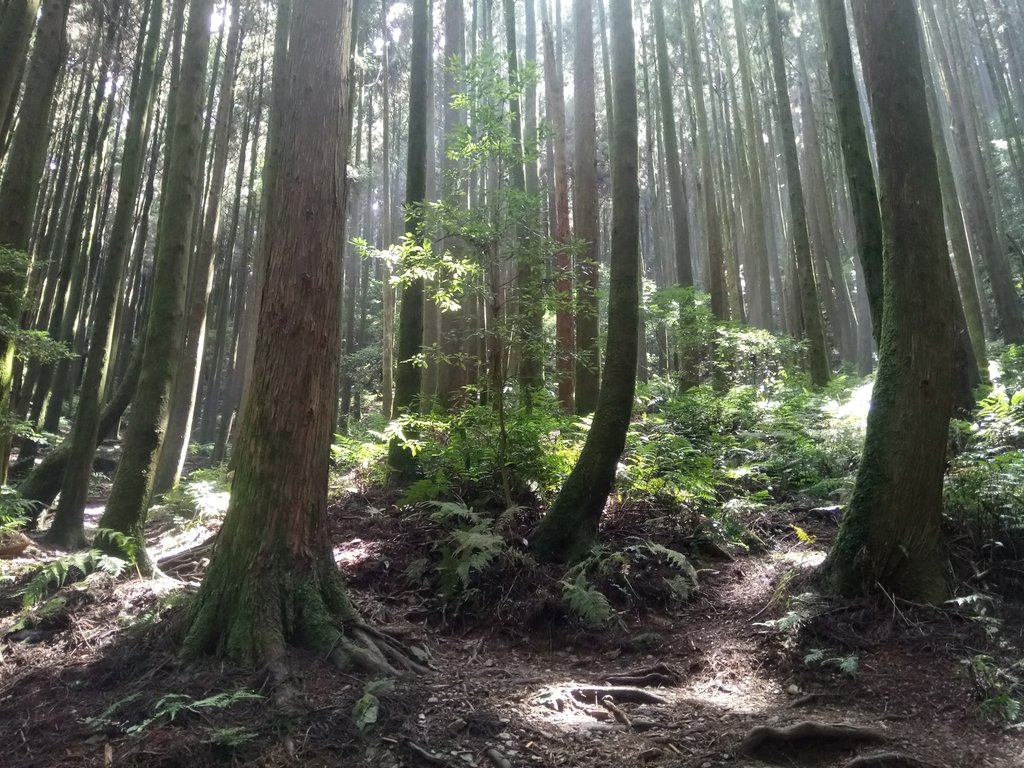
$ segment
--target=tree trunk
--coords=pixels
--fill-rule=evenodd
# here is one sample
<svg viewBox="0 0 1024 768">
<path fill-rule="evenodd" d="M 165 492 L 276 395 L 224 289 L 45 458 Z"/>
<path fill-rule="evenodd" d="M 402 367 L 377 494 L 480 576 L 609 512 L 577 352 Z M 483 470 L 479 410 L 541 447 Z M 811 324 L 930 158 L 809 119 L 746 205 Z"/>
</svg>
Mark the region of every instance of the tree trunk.
<svg viewBox="0 0 1024 768">
<path fill-rule="evenodd" d="M 38 193 L 38 180 L 45 164 L 49 131 L 45 129 L 49 121 L 57 78 L 66 56 L 65 30 L 71 0 L 47 0 L 43 5 L 42 14 L 26 76 L 26 95 L 22 102 L 20 118 L 12 140 L 11 150 L 0 184 L 0 248 L 23 253 L 27 252 L 32 229 L 32 218 Z M 0 331 L 0 483 L 6 482 L 11 435 L 8 418 L 10 401 L 14 350 L 13 340 Z M 0 293 L 20 297 L 27 274 L 28 264 L 26 258 L 24 263 L 4 270 Z M 18 308 L 13 308 L 10 319 L 16 323 Z"/>
<path fill-rule="evenodd" d="M 569 249 L 571 235 L 569 214 L 568 169 L 566 155 L 565 101 L 561 73 L 557 66 L 554 53 L 555 48 L 545 0 L 542 0 L 542 23 L 545 79 L 548 116 L 551 122 L 553 150 L 553 192 L 555 200 L 555 215 L 552 234 L 556 243 L 562 246 L 555 252 L 554 267 L 556 313 L 556 382 L 558 399 L 567 413 L 572 413 L 574 408 L 574 323 L 572 277 L 572 255 Z"/>
<path fill-rule="evenodd" d="M 145 335 L 144 360 L 120 460 L 100 527 L 113 529 L 136 539 L 136 553 L 142 572 L 153 572 L 144 544 L 144 531 L 156 464 L 166 427 L 174 374 L 180 361 L 187 274 L 192 228 L 193 201 L 198 191 L 198 154 L 201 137 L 201 112 L 210 36 L 209 21 L 213 0 L 191 0 L 189 18 L 177 91 L 172 95 L 174 122 L 167 134 L 171 145 L 168 167 L 164 175 L 164 185 L 158 226 L 150 309 Z"/>
<path fill-rule="evenodd" d="M 954 296 L 942 220 L 942 204 L 922 76 L 917 19 L 913 0 L 890 0 L 886 3 L 854 0 L 853 10 L 875 132 L 879 163 L 879 190 L 884 243 L 884 309 L 878 372 L 872 398 L 864 451 L 858 471 L 855 489 L 824 571 L 831 587 L 843 595 L 858 595 L 881 589 L 909 600 L 939 603 L 950 593 L 950 575 L 942 533 L 942 492 L 948 424 L 950 419 L 954 337 Z"/>
<path fill-rule="evenodd" d="M 147 138 L 145 132 L 159 74 L 155 72 L 155 63 L 163 16 L 163 0 L 152 0 L 145 27 L 145 46 L 139 63 L 140 73 L 133 93 L 124 151 L 122 155 L 117 207 L 106 260 L 104 265 L 92 328 L 92 338 L 72 432 L 69 438 L 70 448 L 58 506 L 47 539 L 66 548 L 77 548 L 85 544 L 84 511 L 95 450 L 100 432 L 100 406 L 103 401 L 113 332 L 113 315 L 127 254 L 131 244 L 131 226 L 142 174 Z"/>
<path fill-rule="evenodd" d="M 861 289 L 865 291 L 870 311 L 875 344 L 879 343 L 882 324 L 882 235 L 877 196 L 866 133 L 860 107 L 844 3 L 831 0 L 817 0 L 818 12 L 825 40 L 828 73 L 832 90 L 847 181 L 852 206 L 859 258 L 864 277 Z"/>
<path fill-rule="evenodd" d="M 41 0 L 11 0 L 4 11 L 0 23 L 0 128 L 4 124 L 6 116 L 13 108 L 17 96 L 21 75 Z M 2 144 L 2 134 L 0 134 L 0 144 Z M 0 158 L 4 154 L 0 150 Z"/>
<path fill-rule="evenodd" d="M 548 560 L 573 561 L 585 556 L 591 548 L 624 446 L 632 411 L 636 377 L 639 264 L 639 215 L 638 140 L 636 72 L 631 0 L 611 0 L 612 43 L 615 126 L 612 148 L 612 174 L 613 224 L 606 365 L 597 407 L 581 454 L 552 506 L 535 531 L 531 544 L 538 556 Z"/>
<path fill-rule="evenodd" d="M 576 319 L 575 410 L 578 415 L 591 414 L 596 407 L 600 380 L 600 351 L 598 341 L 598 268 L 600 223 L 599 218 L 600 205 L 597 176 L 596 98 L 595 94 L 593 0 L 574 0 L 574 97 L 575 167 L 573 220 L 576 238 L 580 243 L 576 263 Z"/>
<path fill-rule="evenodd" d="M 427 77 L 429 66 L 429 0 L 414 0 L 413 47 L 410 63 L 410 94 L 408 136 L 406 207 L 405 231 L 410 243 L 418 242 L 422 235 L 422 206 L 426 203 L 427 149 L 427 100 L 429 96 Z M 424 295 L 424 280 L 416 277 L 403 287 L 397 343 L 398 361 L 392 417 L 416 413 L 421 389 L 421 369 L 414 359 L 422 351 Z M 388 463 L 392 482 L 403 485 L 414 477 L 417 462 L 411 450 L 395 437 L 389 447 Z"/>
<path fill-rule="evenodd" d="M 184 342 L 180 365 L 175 373 L 166 432 L 155 471 L 153 491 L 159 494 L 170 490 L 179 479 L 187 454 L 205 345 L 205 330 L 221 216 L 221 203 L 226 174 L 234 105 L 234 90 L 237 70 L 236 63 L 242 44 L 241 25 L 239 21 L 239 0 L 232 0 L 228 41 L 223 65 L 213 142 L 209 189 L 205 213 L 201 219 L 196 219 L 197 242 L 190 258 L 185 321 L 183 329 Z"/>
<path fill-rule="evenodd" d="M 238 460 L 229 509 L 204 581 L 189 610 L 184 648 L 186 655 L 214 652 L 254 666 L 268 666 L 279 683 L 287 645 L 300 643 L 342 665 L 358 665 L 382 672 L 415 665 L 384 657 L 395 649 L 360 625 L 332 557 L 326 508 L 331 416 L 335 397 L 342 212 L 346 150 L 343 130 L 348 71 L 350 1 L 314 0 L 296 4 L 292 14 L 285 94 L 273 101 L 291 132 L 280 142 L 279 170 L 269 191 L 268 226 L 275 233 L 263 240 L 268 277 L 260 317 L 253 382 L 236 453 Z"/>
<path fill-rule="evenodd" d="M 794 126 L 786 76 L 781 27 L 776 0 L 767 0 L 766 5 L 772 68 L 773 72 L 789 194 L 791 238 L 794 248 L 796 264 L 796 280 L 799 286 L 799 301 L 804 335 L 808 342 L 807 353 L 812 384 L 822 386 L 828 382 L 831 376 L 829 357 L 826 346 L 822 319 L 812 262 Z"/>
</svg>

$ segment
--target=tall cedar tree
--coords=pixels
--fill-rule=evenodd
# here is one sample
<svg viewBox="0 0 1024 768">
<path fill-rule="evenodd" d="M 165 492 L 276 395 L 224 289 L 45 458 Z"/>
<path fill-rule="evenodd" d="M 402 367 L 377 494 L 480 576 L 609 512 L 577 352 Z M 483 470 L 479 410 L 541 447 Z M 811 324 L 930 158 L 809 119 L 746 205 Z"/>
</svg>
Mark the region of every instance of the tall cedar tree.
<svg viewBox="0 0 1024 768">
<path fill-rule="evenodd" d="M 430 42 L 429 0 L 416 0 L 413 4 L 413 33 L 410 66 L 409 129 L 405 223 L 405 233 L 413 243 L 421 234 L 422 210 L 426 197 L 428 128 L 427 122 L 428 76 L 430 64 Z M 397 342 L 398 358 L 392 418 L 416 411 L 422 385 L 422 368 L 414 361 L 422 348 L 424 317 L 424 279 L 416 278 L 405 285 L 402 293 Z M 388 462 L 393 483 L 403 484 L 414 478 L 416 463 L 412 450 L 396 437 L 389 446 Z"/>
<path fill-rule="evenodd" d="M 630 0 L 610 0 L 615 125 L 612 146 L 612 233 L 606 364 L 597 406 L 587 438 L 578 460 L 550 509 L 534 533 L 531 546 L 540 558 L 558 561 L 574 561 L 584 556 L 592 546 L 624 446 L 631 415 L 635 389 L 639 315 L 639 218 L 638 141 L 635 49 Z"/>
<path fill-rule="evenodd" d="M 189 252 L 191 241 L 194 201 L 198 193 L 199 149 L 202 125 L 202 104 L 210 38 L 209 18 L 213 4 L 212 0 L 191 0 L 178 86 L 173 95 L 173 123 L 168 130 L 170 145 L 159 218 L 149 314 L 145 334 L 142 368 L 123 445 L 123 450 L 100 526 L 135 538 L 140 567 L 144 572 L 154 570 L 143 545 L 145 524 L 157 460 L 164 437 L 174 376 L 180 359 Z"/>
<path fill-rule="evenodd" d="M 914 0 L 853 0 L 853 11 L 878 149 L 880 206 L 884 248 L 884 305 L 879 365 L 871 402 L 865 444 L 852 497 L 824 570 L 831 587 L 841 594 L 856 595 L 882 589 L 913 601 L 938 602 L 949 596 L 950 577 L 942 534 L 942 491 L 947 434 L 951 408 L 954 337 L 954 288 L 946 248 L 941 195 L 924 88 Z"/>
<path fill-rule="evenodd" d="M 349 69 L 348 37 L 351 32 L 351 0 L 309 0 L 293 6 L 283 90 L 271 102 L 289 133 L 280 137 L 279 150 L 269 161 L 279 165 L 270 175 L 267 229 L 262 245 L 267 277 L 258 323 L 253 379 L 236 450 L 237 462 L 230 504 L 209 568 L 187 617 L 186 655 L 214 652 L 248 664 L 268 666 L 279 682 L 284 675 L 283 658 L 289 644 L 303 644 L 342 666 L 360 666 L 386 672 L 416 666 L 382 635 L 360 624 L 332 556 L 326 509 L 331 420 L 336 393 L 339 301 L 342 247 L 340 242 L 347 139 L 345 135 Z"/>
</svg>

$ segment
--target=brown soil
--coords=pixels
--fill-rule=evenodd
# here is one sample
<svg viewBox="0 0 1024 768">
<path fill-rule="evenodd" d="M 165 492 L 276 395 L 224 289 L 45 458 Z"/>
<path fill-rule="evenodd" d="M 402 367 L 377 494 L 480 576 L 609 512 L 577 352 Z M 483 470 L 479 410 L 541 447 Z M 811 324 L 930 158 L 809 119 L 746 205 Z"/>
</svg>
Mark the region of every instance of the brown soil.
<svg viewBox="0 0 1024 768">
<path fill-rule="evenodd" d="M 97 575 L 59 592 L 64 601 L 12 631 L 24 575 L 0 588 L 0 731 L 5 737 L 0 764 L 12 768 L 100 766 L 503 766 L 846 766 L 857 756 L 899 752 L 917 761 L 876 763 L 970 768 L 1024 766 L 1024 738 L 981 715 L 981 695 L 964 661 L 986 654 L 1005 666 L 1020 656 L 1022 621 L 1009 621 L 995 636 L 962 613 L 910 605 L 897 600 L 807 603 L 804 626 L 789 633 L 761 625 L 798 605 L 779 591 L 795 594 L 803 577 L 797 563 L 826 545 L 834 525 L 828 520 L 798 523 L 819 538 L 811 544 L 798 542 L 787 522 L 803 519 L 788 510 L 764 519 L 759 529 L 772 550 L 759 555 L 700 560 L 700 587 L 686 604 L 673 604 L 650 587 L 658 582 L 657 570 L 635 574 L 638 595 L 617 605 L 621 625 L 589 632 L 568 618 L 556 599 L 561 572 L 515 558 L 481 574 L 478 593 L 455 617 L 439 598 L 437 582 L 414 561 L 430 558 L 442 531 L 394 510 L 368 515 L 369 501 L 353 495 L 332 510 L 336 553 L 365 617 L 430 651 L 436 674 L 397 682 L 393 692 L 382 692 L 379 719 L 370 736 L 361 735 L 352 713 L 367 681 L 297 652 L 291 663 L 298 708 L 284 713 L 270 704 L 267 676 L 215 661 L 185 664 L 175 655 L 175 630 L 181 608 L 166 596 L 183 590 L 180 581 L 145 582 Z M 738 747 L 757 726 L 785 727 L 805 723 L 859 725 L 881 733 L 885 743 L 856 743 L 811 728 L 786 742 L 765 741 L 745 755 Z M 660 703 L 634 703 L 637 694 L 593 691 L 622 675 L 649 676 Z M 207 550 L 202 546 L 170 563 L 186 589 L 195 589 Z M 241 689 L 261 695 L 220 707 L 179 708 L 171 719 L 170 706 Z M 605 536 L 626 546 L 641 511 L 611 517 Z M 685 547 L 681 532 L 660 528 L 657 539 L 667 546 Z M 507 536 L 513 543 L 529 526 L 526 519 L 508 521 Z M 0 574 L 15 574 L 33 560 L 0 563 Z M 853 677 L 839 670 L 840 659 L 857 656 Z M 820 661 L 803 659 L 818 648 Z"/>
</svg>

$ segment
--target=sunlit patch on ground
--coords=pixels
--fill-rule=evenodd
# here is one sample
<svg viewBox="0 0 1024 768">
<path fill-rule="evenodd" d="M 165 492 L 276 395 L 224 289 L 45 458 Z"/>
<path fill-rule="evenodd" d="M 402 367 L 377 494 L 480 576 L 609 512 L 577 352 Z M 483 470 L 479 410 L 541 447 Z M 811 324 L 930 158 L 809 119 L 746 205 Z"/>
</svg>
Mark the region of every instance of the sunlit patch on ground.
<svg viewBox="0 0 1024 768">
<path fill-rule="evenodd" d="M 827 555 L 826 551 L 811 549 L 794 549 L 787 552 L 777 552 L 773 554 L 774 558 L 784 563 L 801 568 L 815 568 L 823 563 Z"/>
<path fill-rule="evenodd" d="M 374 556 L 379 552 L 380 546 L 373 542 L 368 542 L 357 538 L 334 547 L 334 556 L 336 564 L 343 570 L 350 569 L 360 564 Z"/>
</svg>

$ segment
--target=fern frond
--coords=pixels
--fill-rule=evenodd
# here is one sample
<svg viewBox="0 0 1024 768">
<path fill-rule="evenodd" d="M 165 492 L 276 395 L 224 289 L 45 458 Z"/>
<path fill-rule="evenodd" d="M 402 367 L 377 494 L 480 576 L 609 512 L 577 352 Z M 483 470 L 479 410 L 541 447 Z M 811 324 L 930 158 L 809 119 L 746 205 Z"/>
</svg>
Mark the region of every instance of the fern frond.
<svg viewBox="0 0 1024 768">
<path fill-rule="evenodd" d="M 563 598 L 571 612 L 585 625 L 592 627 L 599 627 L 607 625 L 613 614 L 612 607 L 606 596 L 600 592 L 592 588 L 583 573 L 579 573 L 574 581 L 565 580 L 561 582 L 563 590 Z"/>
</svg>

